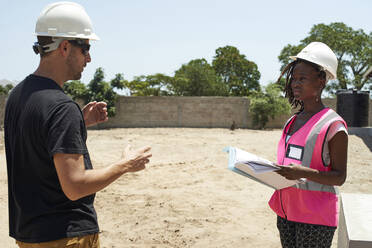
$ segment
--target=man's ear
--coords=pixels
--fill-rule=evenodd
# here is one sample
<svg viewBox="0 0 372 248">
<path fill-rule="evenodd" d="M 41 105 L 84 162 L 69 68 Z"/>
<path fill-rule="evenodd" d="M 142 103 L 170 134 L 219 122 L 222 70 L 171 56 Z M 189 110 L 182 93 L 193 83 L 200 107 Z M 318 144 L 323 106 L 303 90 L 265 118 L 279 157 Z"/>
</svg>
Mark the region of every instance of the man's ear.
<svg viewBox="0 0 372 248">
<path fill-rule="evenodd" d="M 70 52 L 71 48 L 71 44 L 66 40 L 65 40 L 61 42 L 58 48 L 58 49 L 60 53 L 63 57 L 67 57 Z"/>
</svg>

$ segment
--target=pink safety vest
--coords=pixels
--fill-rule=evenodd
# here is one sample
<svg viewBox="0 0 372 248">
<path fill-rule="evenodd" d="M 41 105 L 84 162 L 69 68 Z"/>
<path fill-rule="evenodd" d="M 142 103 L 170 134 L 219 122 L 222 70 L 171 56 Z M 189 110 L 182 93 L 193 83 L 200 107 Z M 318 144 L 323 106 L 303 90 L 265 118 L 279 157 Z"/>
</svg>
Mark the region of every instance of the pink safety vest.
<svg viewBox="0 0 372 248">
<path fill-rule="evenodd" d="M 308 180 L 303 184 L 298 184 L 294 186 L 275 191 L 269 202 L 270 206 L 276 214 L 291 221 L 330 226 L 338 226 L 338 192 L 336 187 L 322 184 Z M 287 165 L 291 163 L 295 163 L 321 171 L 331 171 L 331 164 L 326 166 L 323 160 L 322 152 L 328 130 L 331 124 L 336 121 L 341 121 L 347 129 L 346 123 L 336 112 L 329 108 L 325 108 L 310 118 L 307 123 L 292 135 L 286 145 L 286 136 L 290 127 L 296 116 L 292 116 L 285 125 L 281 138 L 278 145 L 277 159 L 277 163 L 281 165 Z"/>
</svg>

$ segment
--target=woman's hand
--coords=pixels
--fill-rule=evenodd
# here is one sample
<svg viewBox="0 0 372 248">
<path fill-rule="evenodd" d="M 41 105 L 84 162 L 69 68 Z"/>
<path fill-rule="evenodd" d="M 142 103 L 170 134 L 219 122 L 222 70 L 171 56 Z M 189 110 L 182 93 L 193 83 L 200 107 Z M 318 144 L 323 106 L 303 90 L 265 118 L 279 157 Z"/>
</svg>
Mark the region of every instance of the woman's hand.
<svg viewBox="0 0 372 248">
<path fill-rule="evenodd" d="M 289 180 L 297 180 L 301 178 L 306 178 L 306 173 L 310 171 L 308 170 L 313 170 L 306 167 L 296 164 L 283 165 L 279 165 L 275 164 L 281 168 L 275 172 L 279 174 Z"/>
</svg>

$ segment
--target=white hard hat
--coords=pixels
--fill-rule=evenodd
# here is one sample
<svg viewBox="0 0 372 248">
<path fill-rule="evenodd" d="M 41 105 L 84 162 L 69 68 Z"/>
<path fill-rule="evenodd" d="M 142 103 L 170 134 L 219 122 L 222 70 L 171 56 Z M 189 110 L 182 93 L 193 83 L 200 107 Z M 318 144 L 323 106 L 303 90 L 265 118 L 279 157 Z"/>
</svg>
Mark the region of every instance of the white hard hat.
<svg viewBox="0 0 372 248">
<path fill-rule="evenodd" d="M 327 80 L 332 79 L 337 79 L 337 69 L 338 63 L 337 58 L 333 51 L 325 44 L 321 42 L 312 42 L 304 48 L 295 56 L 290 56 L 290 58 L 294 60 L 298 59 L 302 59 L 313 63 L 318 65 L 326 72 L 327 76 Z"/>
<path fill-rule="evenodd" d="M 35 35 L 40 36 L 48 36 L 58 38 L 87 39 L 92 40 L 99 40 L 98 36 L 93 32 L 92 25 L 91 21 L 88 15 L 82 6 L 76 3 L 70 2 L 57 2 L 48 5 L 44 8 L 39 17 L 37 21 L 35 31 Z"/>
</svg>

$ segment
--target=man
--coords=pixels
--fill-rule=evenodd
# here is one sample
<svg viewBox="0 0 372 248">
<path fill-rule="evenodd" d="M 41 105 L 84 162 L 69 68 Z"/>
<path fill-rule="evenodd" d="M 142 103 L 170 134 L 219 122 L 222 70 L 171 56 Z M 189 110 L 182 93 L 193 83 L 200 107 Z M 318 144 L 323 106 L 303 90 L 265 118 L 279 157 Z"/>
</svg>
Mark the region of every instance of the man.
<svg viewBox="0 0 372 248">
<path fill-rule="evenodd" d="M 123 158 L 116 163 L 101 169 L 93 169 L 86 145 L 87 134 L 86 127 L 107 120 L 106 102 L 91 102 L 81 110 L 62 90 L 63 84 L 68 80 L 79 80 L 85 65 L 91 61 L 89 40 L 99 39 L 92 31 L 91 21 L 82 6 L 69 2 L 59 2 L 47 6 L 40 15 L 36 25 L 36 33 L 38 40 L 33 50 L 41 56 L 40 63 L 36 71 L 27 77 L 13 89 L 7 101 L 4 124 L 5 128 L 5 140 L 8 176 L 9 208 L 9 235 L 14 238 L 19 247 L 99 247 L 97 215 L 93 206 L 95 193 L 107 186 L 125 173 L 143 170 L 151 157 L 149 146 L 133 152 L 128 146 L 125 150 Z"/>
</svg>

